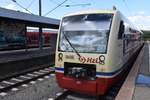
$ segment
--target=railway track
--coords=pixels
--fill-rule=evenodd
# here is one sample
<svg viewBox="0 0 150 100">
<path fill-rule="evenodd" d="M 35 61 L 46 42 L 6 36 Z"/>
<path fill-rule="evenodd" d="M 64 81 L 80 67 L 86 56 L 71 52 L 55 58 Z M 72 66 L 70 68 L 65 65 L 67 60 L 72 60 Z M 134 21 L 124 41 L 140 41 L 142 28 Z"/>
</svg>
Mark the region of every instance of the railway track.
<svg viewBox="0 0 150 100">
<path fill-rule="evenodd" d="M 19 86 L 24 86 L 28 83 L 31 82 L 29 83 L 34 83 L 34 81 L 38 79 L 39 80 L 41 80 L 42 77 L 49 77 L 49 75 L 54 73 L 54 68 L 52 67 L 45 67 L 45 68 L 34 70 L 26 73 L 20 74 L 16 76 L 10 77 L 6 79 L 1 80 L 0 83 L 0 94 L 2 94 L 9 91 L 9 90 L 13 90 L 13 88 L 15 92 L 15 88 L 17 88 Z"/>
</svg>

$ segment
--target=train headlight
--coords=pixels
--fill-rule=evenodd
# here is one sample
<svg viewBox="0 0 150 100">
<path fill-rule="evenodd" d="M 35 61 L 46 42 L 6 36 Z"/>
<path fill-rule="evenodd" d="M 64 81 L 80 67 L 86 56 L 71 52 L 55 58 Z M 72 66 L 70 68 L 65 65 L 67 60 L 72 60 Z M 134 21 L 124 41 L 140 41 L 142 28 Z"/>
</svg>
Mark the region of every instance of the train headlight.
<svg viewBox="0 0 150 100">
<path fill-rule="evenodd" d="M 73 67 L 72 70 L 72 75 L 76 77 L 77 78 L 84 78 L 85 76 L 86 71 L 84 70 L 87 70 L 81 67 Z"/>
</svg>

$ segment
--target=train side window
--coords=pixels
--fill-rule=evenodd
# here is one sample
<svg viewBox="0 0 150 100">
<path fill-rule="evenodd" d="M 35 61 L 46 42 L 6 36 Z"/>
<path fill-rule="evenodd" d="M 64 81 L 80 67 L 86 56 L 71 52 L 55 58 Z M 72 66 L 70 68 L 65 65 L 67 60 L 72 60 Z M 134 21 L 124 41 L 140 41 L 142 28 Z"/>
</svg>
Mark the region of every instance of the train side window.
<svg viewBox="0 0 150 100">
<path fill-rule="evenodd" d="M 118 35 L 118 39 L 122 39 L 123 34 L 125 29 L 124 30 L 125 26 L 124 28 L 124 22 L 122 21 L 121 20 L 120 25 Z"/>
</svg>

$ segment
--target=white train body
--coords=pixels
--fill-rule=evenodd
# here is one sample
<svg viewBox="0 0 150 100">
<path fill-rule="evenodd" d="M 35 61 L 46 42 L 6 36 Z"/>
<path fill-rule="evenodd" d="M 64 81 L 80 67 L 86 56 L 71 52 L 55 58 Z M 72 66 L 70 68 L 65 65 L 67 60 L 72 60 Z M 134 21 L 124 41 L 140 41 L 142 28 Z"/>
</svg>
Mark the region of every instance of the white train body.
<svg viewBox="0 0 150 100">
<path fill-rule="evenodd" d="M 139 50 L 143 43 L 142 38 L 142 32 L 133 26 L 119 11 L 115 10 L 88 10 L 70 14 L 65 16 L 62 19 L 60 26 L 60 29 L 58 33 L 58 38 L 57 43 L 55 63 L 56 71 L 56 76 L 58 84 L 63 88 L 81 92 L 86 93 L 97 95 L 104 94 L 113 83 L 117 81 L 126 68 L 125 66 L 133 55 Z"/>
</svg>

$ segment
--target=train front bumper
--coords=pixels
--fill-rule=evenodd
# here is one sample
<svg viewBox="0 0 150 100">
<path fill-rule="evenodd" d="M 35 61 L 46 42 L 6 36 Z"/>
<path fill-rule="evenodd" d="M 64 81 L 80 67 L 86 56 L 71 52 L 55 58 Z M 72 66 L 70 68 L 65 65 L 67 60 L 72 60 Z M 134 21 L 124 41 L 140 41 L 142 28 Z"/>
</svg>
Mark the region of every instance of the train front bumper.
<svg viewBox="0 0 150 100">
<path fill-rule="evenodd" d="M 64 75 L 63 73 L 56 72 L 56 76 L 57 82 L 61 88 L 62 88 L 74 91 L 81 93 L 83 93 L 93 95 L 100 95 L 104 94 L 104 93 L 106 89 L 106 85 L 108 84 L 105 84 L 104 79 L 98 79 L 100 78 L 93 80 L 85 80 L 73 78 L 65 76 Z"/>
</svg>

